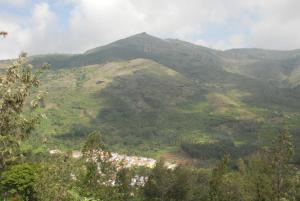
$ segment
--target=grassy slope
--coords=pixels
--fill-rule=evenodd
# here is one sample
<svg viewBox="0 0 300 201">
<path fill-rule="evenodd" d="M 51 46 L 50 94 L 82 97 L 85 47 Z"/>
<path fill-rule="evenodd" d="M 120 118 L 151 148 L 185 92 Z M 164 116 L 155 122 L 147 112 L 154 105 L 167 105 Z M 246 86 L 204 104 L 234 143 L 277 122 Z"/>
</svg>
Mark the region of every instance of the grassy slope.
<svg viewBox="0 0 300 201">
<path fill-rule="evenodd" d="M 162 65 L 150 60 L 142 59 L 129 60 L 131 61 L 115 62 L 99 65 L 94 65 L 76 68 L 53 70 L 43 77 L 43 89 L 49 92 L 44 110 L 48 118 L 43 121 L 38 131 L 39 135 L 32 138 L 28 146 L 33 146 L 36 151 L 49 148 L 72 149 L 78 149 L 84 141 L 87 134 L 90 130 L 100 130 L 104 136 L 107 143 L 111 145 L 114 150 L 155 157 L 167 151 L 176 151 L 182 142 L 205 143 L 221 139 L 231 139 L 237 144 L 260 142 L 264 144 L 268 144 L 284 123 L 294 130 L 299 129 L 299 113 L 288 110 L 283 111 L 276 105 L 265 108 L 255 99 L 252 94 L 243 87 L 235 87 L 210 83 L 199 82 L 192 80 L 168 67 Z"/>
<path fill-rule="evenodd" d="M 39 131 L 40 135 L 32 139 L 31 143 L 38 147 L 78 148 L 90 130 L 101 130 L 108 143 L 117 150 L 133 152 L 146 155 L 155 155 L 166 150 L 176 150 L 181 142 L 208 142 L 220 139 L 232 139 L 236 144 L 251 143 L 269 144 L 282 126 L 289 127 L 299 145 L 300 140 L 297 134 L 299 129 L 300 97 L 299 77 L 300 51 L 273 51 L 254 49 L 219 51 L 214 50 L 178 40 L 163 40 L 143 33 L 76 55 L 45 55 L 31 58 L 31 63 L 36 65 L 46 62 L 52 63 L 53 69 L 44 79 L 45 87 L 49 92 L 47 104 L 44 109 L 48 116 L 48 121 L 44 121 Z M 47 142 L 41 146 L 41 141 Z"/>
</svg>

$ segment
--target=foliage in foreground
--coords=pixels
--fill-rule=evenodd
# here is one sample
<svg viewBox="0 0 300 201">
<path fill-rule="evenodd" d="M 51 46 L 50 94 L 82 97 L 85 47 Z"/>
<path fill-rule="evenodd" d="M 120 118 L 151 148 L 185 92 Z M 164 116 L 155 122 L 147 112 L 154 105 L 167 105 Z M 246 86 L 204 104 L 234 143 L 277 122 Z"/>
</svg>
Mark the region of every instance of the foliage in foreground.
<svg viewBox="0 0 300 201">
<path fill-rule="evenodd" d="M 37 93 L 36 97 L 30 99 L 30 95 L 34 89 L 38 88 L 40 84 L 38 77 L 39 72 L 34 72 L 31 65 L 26 63 L 26 54 L 21 54 L 19 58 L 9 67 L 5 75 L 0 77 L 0 173 L 8 165 L 15 162 L 18 158 L 20 160 L 22 156 L 19 149 L 20 142 L 27 138 L 39 121 L 41 114 L 35 112 L 42 100 L 42 93 Z M 30 108 L 24 106 L 30 102 L 31 107 Z"/>
<path fill-rule="evenodd" d="M 26 163 L 12 166 L 3 172 L 1 178 L 1 187 L 2 195 L 13 195 L 21 200 L 44 201 L 50 200 L 65 201 L 81 201 L 86 200 L 109 201 L 219 201 L 280 201 L 284 200 L 295 201 L 300 200 L 300 178 L 299 171 L 290 163 L 293 156 L 293 147 L 289 134 L 284 130 L 270 148 L 259 151 L 248 158 L 235 161 L 236 167 L 230 167 L 230 156 L 226 155 L 212 170 L 192 167 L 179 166 L 173 170 L 166 167 L 163 161 L 159 161 L 153 170 L 138 172 L 134 169 L 117 169 L 105 157 L 95 154 L 96 152 L 105 150 L 98 134 L 92 134 L 83 148 L 84 158 L 76 160 L 66 154 L 50 155 L 48 160 L 34 161 L 30 164 Z M 143 185 L 134 184 L 133 179 L 138 175 L 148 178 Z"/>
</svg>

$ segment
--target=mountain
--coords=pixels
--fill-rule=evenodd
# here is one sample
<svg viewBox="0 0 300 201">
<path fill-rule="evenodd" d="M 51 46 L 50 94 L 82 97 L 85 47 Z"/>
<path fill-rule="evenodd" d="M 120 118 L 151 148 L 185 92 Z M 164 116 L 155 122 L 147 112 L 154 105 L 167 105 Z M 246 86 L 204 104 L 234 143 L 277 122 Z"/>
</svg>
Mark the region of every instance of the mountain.
<svg viewBox="0 0 300 201">
<path fill-rule="evenodd" d="M 257 49 L 235 49 L 233 50 L 229 50 L 224 52 L 224 57 L 234 61 L 234 64 L 237 60 L 239 62 L 233 66 L 238 66 L 234 68 L 241 74 L 266 81 L 273 82 L 287 86 L 295 86 L 299 84 L 299 80 L 300 58 L 300 50 L 284 51 L 267 50 Z"/>
<path fill-rule="evenodd" d="M 256 49 L 235 49 L 223 51 L 218 51 L 176 39 L 168 39 L 164 40 L 144 33 L 141 33 L 112 43 L 107 45 L 89 50 L 82 54 L 73 55 L 61 54 L 33 56 L 30 61 L 35 65 L 39 65 L 45 62 L 52 64 L 53 68 L 66 68 L 90 65 L 110 62 L 115 61 L 129 60 L 139 58 L 145 58 L 150 59 L 168 66 L 186 75 L 193 76 L 197 79 L 204 79 L 208 80 L 215 79 L 217 75 L 223 77 L 224 71 L 230 73 L 239 74 L 247 77 L 261 80 L 267 82 L 275 83 L 279 86 L 297 86 L 300 81 L 300 69 L 299 65 L 300 61 L 300 50 L 287 51 L 283 51 Z"/>
<path fill-rule="evenodd" d="M 82 143 L 89 132 L 93 130 L 100 130 L 105 140 L 115 151 L 151 156 L 157 156 L 166 152 L 179 150 L 181 146 L 205 143 L 211 144 L 225 140 L 233 142 L 235 146 L 250 145 L 261 146 L 268 145 L 282 127 L 287 127 L 293 135 L 296 144 L 300 145 L 300 137 L 298 133 L 300 129 L 300 50 L 286 51 L 280 51 L 256 49 L 236 49 L 221 51 L 200 46 L 176 39 L 162 39 L 142 33 L 75 55 L 60 54 L 32 56 L 29 61 L 36 66 L 46 62 L 50 63 L 53 68 L 42 77 L 43 86 L 42 90 L 48 90 L 49 94 L 43 109 L 48 118 L 42 122 L 41 127 L 36 131 L 40 134 L 31 139 L 28 146 L 33 146 L 37 149 L 42 148 L 78 148 Z M 47 145 L 40 144 L 47 137 Z M 300 150 L 296 151 L 300 156 Z"/>
</svg>

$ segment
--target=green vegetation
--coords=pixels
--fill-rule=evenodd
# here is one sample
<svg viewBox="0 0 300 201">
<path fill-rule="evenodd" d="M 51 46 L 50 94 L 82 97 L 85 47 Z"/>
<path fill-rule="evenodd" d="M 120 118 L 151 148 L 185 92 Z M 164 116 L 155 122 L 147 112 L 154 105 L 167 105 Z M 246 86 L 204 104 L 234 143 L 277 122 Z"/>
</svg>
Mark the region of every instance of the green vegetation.
<svg viewBox="0 0 300 201">
<path fill-rule="evenodd" d="M 201 160 L 216 159 L 221 159 L 224 155 L 225 154 L 229 154 L 232 158 L 236 159 L 248 156 L 252 154 L 258 150 L 258 147 L 254 145 L 248 144 L 244 144 L 237 147 L 233 142 L 225 140 L 224 140 L 213 143 L 191 144 L 182 144 L 181 146 L 184 151 L 194 158 L 203 159 Z"/>
<path fill-rule="evenodd" d="M 43 100 L 41 94 L 34 89 L 40 85 L 37 75 L 26 62 L 23 54 L 7 71 L 1 79 L 0 92 L 1 160 L 0 175 L 0 200 L 19 201 L 148 201 L 254 201 L 300 200 L 300 184 L 299 169 L 292 163 L 295 152 L 292 137 L 286 130 L 282 130 L 274 142 L 269 143 L 267 148 L 256 147 L 252 151 L 242 140 L 250 142 L 251 137 L 241 138 L 234 131 L 241 129 L 250 133 L 262 128 L 252 122 L 265 121 L 265 117 L 260 115 L 261 120 L 256 119 L 260 111 L 269 118 L 267 111 L 253 107 L 247 107 L 238 97 L 244 96 L 235 91 L 227 91 L 221 94 L 216 91 L 200 95 L 195 86 L 191 85 L 186 89 L 175 87 L 175 84 L 190 85 L 191 81 L 159 64 L 151 62 L 151 68 L 140 74 L 133 73 L 134 82 L 127 83 L 129 79 L 119 79 L 121 85 L 117 85 L 107 78 L 110 85 L 101 89 L 96 88 L 90 96 L 82 97 L 72 92 L 81 91 L 81 95 L 86 94 L 83 89 L 86 84 L 86 77 L 81 74 L 80 83 L 75 85 L 64 79 L 71 87 L 63 92 L 64 84 L 60 85 L 61 96 L 70 102 L 52 102 L 59 97 L 51 96 L 52 100 L 50 107 Z M 29 145 L 36 146 L 32 137 L 28 142 L 24 142 L 34 131 L 39 132 L 51 129 L 60 132 L 67 128 L 69 123 L 81 119 L 77 117 L 69 117 L 66 125 L 59 121 L 66 114 L 60 113 L 55 118 L 52 113 L 50 124 L 42 123 L 40 128 L 35 130 L 43 113 L 64 106 L 69 114 L 75 114 L 90 105 L 85 103 L 76 107 L 80 102 L 76 97 L 82 100 L 102 100 L 96 113 L 85 111 L 82 115 L 82 124 L 71 127 L 73 131 L 66 133 L 41 134 L 37 136 L 44 139 L 45 149 L 57 140 L 75 142 L 70 136 L 83 139 L 89 129 L 105 131 L 111 131 L 108 126 L 113 126 L 115 132 L 110 136 L 122 138 L 130 148 L 129 139 L 144 139 L 147 145 L 159 148 L 164 144 L 173 146 L 186 141 L 194 144 L 182 145 L 191 155 L 203 157 L 201 150 L 207 153 L 203 156 L 210 159 L 220 157 L 221 152 L 231 154 L 238 161 L 231 160 L 229 155 L 224 156 L 213 169 L 188 166 L 178 166 L 174 168 L 168 168 L 163 160 L 159 161 L 153 169 L 133 168 L 128 169 L 112 160 L 109 142 L 108 136 L 104 137 L 96 131 L 90 133 L 81 147 L 82 158 L 74 158 L 71 153 L 59 151 L 53 154 L 35 151 Z M 238 123 L 239 127 L 231 126 L 227 137 L 238 141 L 219 141 L 223 137 L 213 129 L 221 124 L 229 127 L 233 123 Z M 132 60 L 134 64 L 141 62 L 150 62 L 144 60 Z M 297 121 L 289 120 L 289 126 L 295 125 Z M 58 85 L 45 85 L 44 90 Z M 200 132 L 192 132 L 196 125 Z M 65 77 L 75 81 L 71 75 Z M 259 142 L 261 135 L 253 141 Z M 175 129 L 185 132 L 174 133 Z M 58 76 L 62 76 L 65 72 L 59 72 Z M 200 92 L 208 90 L 201 87 Z M 132 128 L 140 130 L 133 133 Z M 97 85 L 105 82 L 96 81 Z M 160 101 L 156 97 L 164 97 Z M 79 75 L 74 70 L 73 75 Z M 32 100 L 32 95 L 37 94 Z M 130 130 L 132 135 L 127 134 Z"/>
<path fill-rule="evenodd" d="M 109 160 L 110 154 L 102 141 L 101 135 L 93 133 L 89 136 L 82 150 L 84 157 L 80 159 L 74 159 L 67 154 L 63 153 L 32 160 L 27 158 L 32 164 L 25 163 L 11 166 L 2 173 L 0 185 L 3 197 L 9 199 L 12 195 L 15 200 L 48 201 L 52 200 L 71 201 L 97 200 L 110 201 L 156 201 L 238 201 L 242 200 L 249 201 L 255 200 L 264 201 L 298 200 L 300 195 L 300 180 L 299 173 L 291 161 L 294 153 L 290 135 L 284 130 L 268 149 L 260 150 L 246 158 L 237 160 L 231 160 L 229 155 L 225 155 L 216 165 L 213 169 L 196 168 L 189 166 L 179 166 L 174 169 L 168 169 L 163 160 L 159 161 L 153 169 L 143 170 L 123 168 L 119 169 Z M 136 183 L 136 178 L 142 179 L 143 183 Z M 101 155 L 99 151 L 104 151 Z"/>
<path fill-rule="evenodd" d="M 0 172 L 9 165 L 17 160 L 21 160 L 22 155 L 20 151 L 20 142 L 27 138 L 39 121 L 42 114 L 35 110 L 39 107 L 42 98 L 42 93 L 37 93 L 35 97 L 28 97 L 33 90 L 38 87 L 40 83 L 37 78 L 38 72 L 34 72 L 31 65 L 26 64 L 26 55 L 22 53 L 17 61 L 10 65 L 5 75 L 0 77 L 0 149 Z M 27 101 L 30 103 L 30 112 L 27 112 L 24 107 Z"/>
<path fill-rule="evenodd" d="M 24 200 L 34 200 L 35 198 L 35 194 L 34 185 L 37 181 L 37 174 L 38 169 L 35 165 L 24 163 L 12 166 L 7 170 L 2 173 L 0 178 L 0 182 L 1 188 L 2 186 L 1 192 L 6 192 L 8 197 L 9 196 L 16 196 L 16 194 L 20 196 Z"/>
<path fill-rule="evenodd" d="M 266 98 L 265 103 L 261 104 L 260 95 L 235 86 L 229 86 L 225 84 L 199 83 L 180 73 L 170 68 L 153 61 L 144 59 L 133 60 L 66 69 L 52 70 L 43 76 L 43 84 L 42 89 L 49 91 L 43 110 L 47 117 L 41 124 L 37 131 L 39 137 L 31 138 L 27 145 L 36 150 L 58 149 L 67 150 L 79 149 L 90 131 L 97 130 L 101 132 L 105 141 L 113 151 L 157 157 L 157 153 L 175 147 L 180 147 L 181 143 L 190 144 L 208 143 L 225 139 L 232 141 L 236 144 L 252 144 L 269 145 L 273 137 L 277 135 L 282 126 L 287 126 L 295 137 L 296 145 L 300 142 L 296 134 L 299 127 L 297 109 L 288 108 L 284 105 L 279 105 L 269 102 Z M 272 93 L 268 99 L 275 97 Z"/>
<path fill-rule="evenodd" d="M 243 50 L 218 51 L 198 46 L 178 40 L 163 40 L 143 33 L 115 42 L 104 47 L 97 48 L 78 55 L 49 55 L 37 56 L 30 59 L 31 63 L 37 66 L 46 61 L 52 64 L 52 69 L 41 78 L 43 82 L 42 89 L 49 92 L 42 110 L 48 118 L 43 120 L 35 135 L 22 148 L 38 152 L 54 149 L 71 150 L 80 149 L 89 132 L 96 130 L 102 133 L 105 142 L 115 151 L 132 154 L 141 154 L 146 156 L 157 157 L 166 150 L 177 148 L 182 144 L 195 144 L 208 143 L 226 140 L 232 141 L 235 145 L 248 144 L 263 146 L 268 146 L 273 138 L 277 136 L 282 127 L 288 128 L 293 136 L 296 147 L 296 158 L 300 158 L 299 144 L 300 140 L 297 134 L 299 130 L 300 92 L 297 88 L 297 59 L 299 55 L 297 51 L 272 51 L 251 49 Z"/>
</svg>

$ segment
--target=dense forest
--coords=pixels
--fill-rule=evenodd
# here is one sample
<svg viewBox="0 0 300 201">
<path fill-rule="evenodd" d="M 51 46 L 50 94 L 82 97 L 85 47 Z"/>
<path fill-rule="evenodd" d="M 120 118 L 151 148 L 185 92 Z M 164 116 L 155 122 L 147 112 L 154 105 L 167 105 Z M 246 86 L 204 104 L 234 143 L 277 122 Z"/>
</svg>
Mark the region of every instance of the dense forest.
<svg viewBox="0 0 300 201">
<path fill-rule="evenodd" d="M 255 201 L 295 201 L 300 200 L 300 175 L 297 166 L 293 164 L 294 148 L 292 137 L 286 129 L 281 130 L 277 138 L 267 147 L 259 147 L 248 145 L 236 147 L 230 142 L 215 143 L 211 146 L 181 144 L 183 148 L 193 156 L 202 158 L 211 157 L 219 159 L 214 168 L 204 168 L 192 166 L 179 166 L 171 169 L 166 167 L 162 158 L 153 169 L 145 168 L 133 168 L 129 169 L 117 166 L 111 161 L 110 146 L 106 145 L 101 135 L 96 131 L 92 131 L 81 148 L 82 157 L 76 160 L 68 153 L 61 153 L 51 154 L 31 151 L 27 149 L 22 149 L 22 144 L 33 135 L 35 129 L 45 116 L 40 109 L 44 103 L 43 99 L 45 92 L 39 91 L 40 82 L 39 77 L 49 65 L 43 65 L 39 68 L 34 68 L 26 62 L 26 55 L 22 54 L 18 60 L 14 61 L 0 79 L 0 194 L 2 200 L 47 201 L 135 201 Z M 219 153 L 228 153 L 223 156 Z"/>
<path fill-rule="evenodd" d="M 182 144 L 181 147 L 184 151 L 190 155 L 195 158 L 198 158 L 203 160 L 212 159 L 220 159 L 225 155 L 223 154 L 228 154 L 234 159 L 242 158 L 250 155 L 257 151 L 260 148 L 256 145 L 248 144 L 242 145 L 237 147 L 232 141 L 227 140 L 223 140 L 214 143 L 204 144 Z"/>
</svg>

